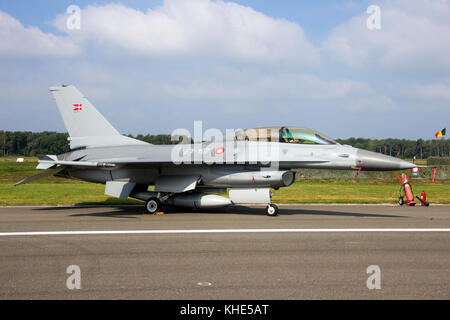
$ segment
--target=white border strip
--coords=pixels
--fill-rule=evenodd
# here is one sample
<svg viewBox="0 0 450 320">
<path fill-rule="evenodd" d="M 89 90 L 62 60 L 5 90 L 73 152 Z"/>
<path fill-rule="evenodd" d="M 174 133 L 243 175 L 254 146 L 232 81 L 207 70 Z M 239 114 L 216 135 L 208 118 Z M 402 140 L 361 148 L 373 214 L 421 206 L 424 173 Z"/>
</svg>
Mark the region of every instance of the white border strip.
<svg viewBox="0 0 450 320">
<path fill-rule="evenodd" d="M 323 229 L 219 229 L 189 230 L 120 230 L 98 231 L 52 231 L 20 232 L 1 232 L 0 236 L 34 236 L 57 235 L 104 235 L 127 234 L 186 234 L 209 233 L 322 233 L 345 232 L 450 232 L 450 228 L 333 228 Z"/>
</svg>

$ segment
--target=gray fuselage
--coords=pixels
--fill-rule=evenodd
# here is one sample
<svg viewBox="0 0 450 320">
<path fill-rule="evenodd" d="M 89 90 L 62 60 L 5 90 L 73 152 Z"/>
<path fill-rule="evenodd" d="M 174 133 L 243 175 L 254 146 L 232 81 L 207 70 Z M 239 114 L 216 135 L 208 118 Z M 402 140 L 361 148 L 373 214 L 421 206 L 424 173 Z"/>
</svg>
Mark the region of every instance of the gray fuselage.
<svg viewBox="0 0 450 320">
<path fill-rule="evenodd" d="M 139 185 L 153 185 L 159 176 L 170 176 L 197 175 L 201 177 L 199 186 L 224 188 L 253 186 L 278 188 L 292 184 L 294 177 L 290 170 L 304 168 L 355 169 L 384 171 L 412 168 L 411 164 L 405 161 L 388 156 L 339 144 L 325 145 L 309 145 L 272 142 L 242 141 L 227 141 L 196 144 L 164 145 L 134 145 L 91 148 L 72 151 L 58 156 L 59 160 L 75 161 L 79 160 L 112 163 L 115 167 L 91 168 L 83 168 L 69 167 L 59 175 L 91 182 L 104 183 L 108 181 L 124 180 L 134 182 Z M 218 155 L 217 150 L 222 151 Z"/>
</svg>

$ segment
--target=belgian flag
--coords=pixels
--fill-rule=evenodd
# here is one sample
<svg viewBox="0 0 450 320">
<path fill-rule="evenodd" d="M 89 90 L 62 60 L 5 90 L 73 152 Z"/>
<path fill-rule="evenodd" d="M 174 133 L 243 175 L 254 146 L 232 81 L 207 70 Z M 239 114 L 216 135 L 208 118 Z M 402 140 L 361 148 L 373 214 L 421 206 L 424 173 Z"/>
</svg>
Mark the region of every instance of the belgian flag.
<svg viewBox="0 0 450 320">
<path fill-rule="evenodd" d="M 446 128 L 443 129 L 435 134 L 435 137 L 438 138 L 442 136 L 446 135 Z"/>
</svg>

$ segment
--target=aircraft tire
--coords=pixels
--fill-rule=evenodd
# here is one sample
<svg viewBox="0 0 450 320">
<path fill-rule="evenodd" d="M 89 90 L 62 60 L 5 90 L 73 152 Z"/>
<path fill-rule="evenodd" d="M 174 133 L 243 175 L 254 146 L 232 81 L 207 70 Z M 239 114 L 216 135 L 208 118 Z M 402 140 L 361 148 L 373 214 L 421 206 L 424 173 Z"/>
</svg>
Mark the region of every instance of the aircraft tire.
<svg viewBox="0 0 450 320">
<path fill-rule="evenodd" d="M 269 216 L 277 216 L 279 212 L 279 211 L 278 207 L 274 204 L 268 204 L 266 208 L 266 214 Z"/>
<path fill-rule="evenodd" d="M 151 197 L 153 198 L 148 199 L 145 204 L 145 208 L 148 213 L 153 214 L 157 212 L 161 211 L 161 203 L 159 199 L 155 197 Z"/>
</svg>

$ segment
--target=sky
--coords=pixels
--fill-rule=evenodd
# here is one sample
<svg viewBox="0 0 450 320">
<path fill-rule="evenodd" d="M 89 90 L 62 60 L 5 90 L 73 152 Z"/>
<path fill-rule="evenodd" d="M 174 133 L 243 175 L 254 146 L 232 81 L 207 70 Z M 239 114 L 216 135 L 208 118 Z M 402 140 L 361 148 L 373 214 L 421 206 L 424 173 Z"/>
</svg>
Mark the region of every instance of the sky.
<svg viewBox="0 0 450 320">
<path fill-rule="evenodd" d="M 0 130 L 23 131 L 66 131 L 48 88 L 54 85 L 74 84 L 119 131 L 125 134 L 168 134 L 179 128 L 193 129 L 195 119 L 203 121 L 203 128 L 234 129 L 267 126 L 292 126 L 312 128 L 334 138 L 362 137 L 377 138 L 434 139 L 434 133 L 447 126 L 450 115 L 450 0 L 405 0 L 353 1 L 349 0 L 289 1 L 238 0 L 232 1 L 194 0 L 100 1 L 0 0 Z M 78 20 L 67 10 L 73 4 L 81 9 Z M 68 28 L 68 21 L 72 23 L 79 20 L 79 28 Z M 368 9 L 372 4 L 379 8 L 379 15 Z"/>
</svg>

